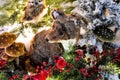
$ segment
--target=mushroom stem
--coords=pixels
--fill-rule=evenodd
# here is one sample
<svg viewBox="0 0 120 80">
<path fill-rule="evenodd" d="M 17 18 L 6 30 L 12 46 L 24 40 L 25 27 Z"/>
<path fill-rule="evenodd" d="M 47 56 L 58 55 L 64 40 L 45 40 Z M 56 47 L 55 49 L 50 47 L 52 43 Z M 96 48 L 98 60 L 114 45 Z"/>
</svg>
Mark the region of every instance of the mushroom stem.
<svg viewBox="0 0 120 80">
<path fill-rule="evenodd" d="M 19 58 L 18 56 L 15 60 L 17 65 L 18 67 L 19 65 Z"/>
</svg>

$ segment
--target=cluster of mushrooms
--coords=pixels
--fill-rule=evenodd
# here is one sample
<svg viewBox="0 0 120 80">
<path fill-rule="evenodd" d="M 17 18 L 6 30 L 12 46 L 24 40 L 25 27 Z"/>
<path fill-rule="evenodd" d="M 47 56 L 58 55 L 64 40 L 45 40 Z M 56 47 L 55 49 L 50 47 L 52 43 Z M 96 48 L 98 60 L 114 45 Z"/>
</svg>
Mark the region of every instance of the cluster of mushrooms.
<svg viewBox="0 0 120 80">
<path fill-rule="evenodd" d="M 15 42 L 15 41 L 17 37 L 17 35 L 12 33 L 6 32 L 2 32 L 4 33 L 0 34 L 0 48 L 2 51 L 2 53 L 0 58 L 3 60 L 8 61 L 6 62 L 11 62 L 16 59 L 19 58 L 19 57 L 24 55 L 25 53 L 25 45 L 23 43 L 19 42 Z"/>
</svg>

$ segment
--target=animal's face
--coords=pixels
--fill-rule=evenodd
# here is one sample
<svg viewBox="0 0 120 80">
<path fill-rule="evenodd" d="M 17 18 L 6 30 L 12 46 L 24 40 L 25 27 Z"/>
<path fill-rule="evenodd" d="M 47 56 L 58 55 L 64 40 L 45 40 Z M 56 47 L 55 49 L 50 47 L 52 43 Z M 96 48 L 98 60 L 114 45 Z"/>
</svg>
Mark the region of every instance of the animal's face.
<svg viewBox="0 0 120 80">
<path fill-rule="evenodd" d="M 50 42 L 58 42 L 62 40 L 67 40 L 68 38 L 68 36 L 66 32 L 65 26 L 58 21 L 54 21 L 52 26 L 51 27 L 51 28 L 47 35 L 46 36 L 46 40 Z"/>
<path fill-rule="evenodd" d="M 51 14 L 53 19 L 54 19 L 53 25 L 51 26 L 51 30 L 49 31 L 46 37 L 46 40 L 50 42 L 59 42 L 63 40 L 74 39 L 75 38 L 77 34 L 80 29 L 80 20 L 77 16 L 70 14 L 72 15 L 67 15 L 63 12 L 59 10 L 55 9 L 56 10 L 53 10 Z"/>
<path fill-rule="evenodd" d="M 27 23 L 38 23 L 38 22 L 43 15 L 44 15 L 44 11 L 46 7 L 46 5 L 45 0 L 28 0 L 28 3 L 27 3 L 24 15 L 22 18 L 22 22 Z"/>
<path fill-rule="evenodd" d="M 44 0 L 29 0 L 29 5 L 33 5 L 36 6 L 44 4 Z"/>
</svg>

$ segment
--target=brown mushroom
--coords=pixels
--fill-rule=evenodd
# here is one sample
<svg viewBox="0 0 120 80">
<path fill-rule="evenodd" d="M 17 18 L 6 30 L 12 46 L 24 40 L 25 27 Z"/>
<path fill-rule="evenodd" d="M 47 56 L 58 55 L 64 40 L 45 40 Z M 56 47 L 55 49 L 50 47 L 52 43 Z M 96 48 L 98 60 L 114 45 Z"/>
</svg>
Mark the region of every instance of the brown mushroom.
<svg viewBox="0 0 120 80">
<path fill-rule="evenodd" d="M 19 42 L 14 42 L 14 43 L 5 49 L 7 55 L 13 57 L 17 57 L 21 56 L 25 54 L 25 45 L 23 43 Z"/>
<path fill-rule="evenodd" d="M 11 62 L 15 59 L 15 57 L 11 57 L 4 53 L 1 57 L 1 59 L 6 61 Z"/>
<path fill-rule="evenodd" d="M 17 36 L 18 35 L 12 34 L 14 33 L 5 32 L 1 34 L 0 35 L 0 48 L 4 48 L 9 46 L 16 40 Z"/>
<path fill-rule="evenodd" d="M 5 52 L 5 50 L 6 49 L 2 48 L 0 50 L 0 59 L 10 62 L 14 60 L 16 58 L 8 56 Z"/>
</svg>

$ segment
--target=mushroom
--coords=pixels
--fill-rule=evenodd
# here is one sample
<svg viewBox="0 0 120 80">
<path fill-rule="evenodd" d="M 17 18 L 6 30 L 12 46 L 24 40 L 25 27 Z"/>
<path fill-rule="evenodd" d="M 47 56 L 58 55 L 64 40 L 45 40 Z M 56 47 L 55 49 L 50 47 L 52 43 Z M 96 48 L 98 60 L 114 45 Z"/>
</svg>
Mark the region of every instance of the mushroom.
<svg viewBox="0 0 120 80">
<path fill-rule="evenodd" d="M 109 29 L 104 26 L 100 26 L 96 28 L 93 30 L 93 32 L 98 39 L 104 42 L 112 42 L 115 38 L 115 32 L 113 32 L 113 31 Z"/>
<path fill-rule="evenodd" d="M 1 34 L 0 35 L 0 48 L 5 48 L 9 46 L 16 40 L 17 36 L 18 35 L 12 34 L 14 33 L 5 32 Z"/>
<path fill-rule="evenodd" d="M 1 57 L 1 59 L 6 61 L 11 62 L 16 58 L 14 57 L 12 57 L 8 56 L 5 52 Z"/>
<path fill-rule="evenodd" d="M 11 57 L 17 57 L 21 56 L 25 54 L 25 45 L 23 43 L 19 42 L 14 42 L 14 43 L 5 49 L 6 54 Z"/>
<path fill-rule="evenodd" d="M 8 56 L 5 52 L 5 50 L 6 49 L 2 48 L 0 50 L 0 59 L 10 62 L 11 62 L 16 58 Z"/>
</svg>

